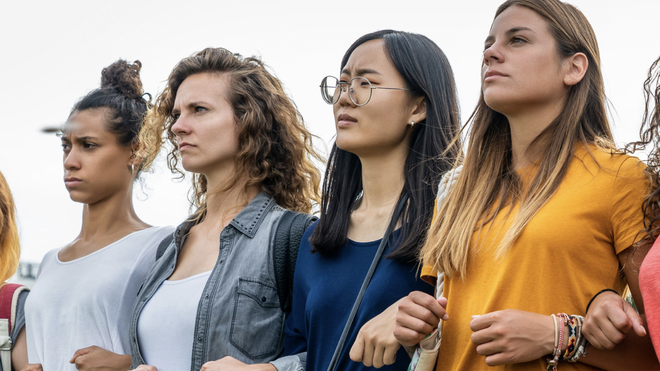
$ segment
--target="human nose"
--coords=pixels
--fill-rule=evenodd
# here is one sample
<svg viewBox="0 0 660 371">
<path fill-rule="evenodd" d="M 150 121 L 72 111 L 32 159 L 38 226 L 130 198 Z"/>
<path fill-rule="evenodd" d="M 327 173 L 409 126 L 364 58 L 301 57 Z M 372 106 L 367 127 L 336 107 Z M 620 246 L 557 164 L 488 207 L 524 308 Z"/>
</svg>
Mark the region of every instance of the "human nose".
<svg viewBox="0 0 660 371">
<path fill-rule="evenodd" d="M 174 124 L 172 126 L 170 130 L 177 136 L 182 135 L 188 134 L 190 131 L 190 127 L 187 121 L 187 119 L 182 113 L 176 120 Z"/>
<path fill-rule="evenodd" d="M 352 84 L 352 80 L 350 83 L 346 84 L 342 84 L 340 87 L 340 95 L 338 100 L 336 104 L 343 105 L 356 105 L 353 101 L 350 96 L 352 91 L 353 91 Z"/>
<path fill-rule="evenodd" d="M 66 152 L 64 152 L 64 156 L 63 163 L 65 170 L 73 170 L 80 169 L 81 163 L 79 156 L 78 151 L 74 146 Z"/>
<path fill-rule="evenodd" d="M 500 47 L 498 43 L 494 43 L 484 50 L 483 57 L 483 62 L 486 66 L 493 62 L 499 62 L 503 61 L 503 56 L 500 50 Z"/>
</svg>

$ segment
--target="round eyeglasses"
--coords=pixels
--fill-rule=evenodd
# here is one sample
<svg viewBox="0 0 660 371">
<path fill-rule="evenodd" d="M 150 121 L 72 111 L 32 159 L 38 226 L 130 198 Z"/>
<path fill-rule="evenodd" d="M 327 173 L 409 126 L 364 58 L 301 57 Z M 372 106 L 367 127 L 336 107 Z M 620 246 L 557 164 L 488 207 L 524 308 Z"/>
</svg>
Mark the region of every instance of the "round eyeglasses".
<svg viewBox="0 0 660 371">
<path fill-rule="evenodd" d="M 325 102 L 332 105 L 338 102 L 342 93 L 348 91 L 350 100 L 357 106 L 364 106 L 370 101 L 373 89 L 404 90 L 410 90 L 406 88 L 382 87 L 374 87 L 367 78 L 359 76 L 352 78 L 349 82 L 339 81 L 336 77 L 330 76 L 326 76 L 322 81 L 320 87 L 322 97 Z"/>
</svg>

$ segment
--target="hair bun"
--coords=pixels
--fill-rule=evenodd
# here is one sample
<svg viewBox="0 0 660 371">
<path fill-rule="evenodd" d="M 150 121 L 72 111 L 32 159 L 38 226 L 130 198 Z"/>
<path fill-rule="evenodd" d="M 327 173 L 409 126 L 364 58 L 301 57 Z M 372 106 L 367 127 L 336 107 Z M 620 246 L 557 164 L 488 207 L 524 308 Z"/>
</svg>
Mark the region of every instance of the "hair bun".
<svg viewBox="0 0 660 371">
<path fill-rule="evenodd" d="M 142 83 L 140 79 L 140 72 L 142 65 L 140 61 L 138 60 L 131 64 L 124 60 L 120 59 L 110 65 L 102 70 L 102 75 L 101 88 L 112 87 L 118 90 L 119 93 L 130 99 L 137 99 L 142 97 L 143 93 Z"/>
</svg>

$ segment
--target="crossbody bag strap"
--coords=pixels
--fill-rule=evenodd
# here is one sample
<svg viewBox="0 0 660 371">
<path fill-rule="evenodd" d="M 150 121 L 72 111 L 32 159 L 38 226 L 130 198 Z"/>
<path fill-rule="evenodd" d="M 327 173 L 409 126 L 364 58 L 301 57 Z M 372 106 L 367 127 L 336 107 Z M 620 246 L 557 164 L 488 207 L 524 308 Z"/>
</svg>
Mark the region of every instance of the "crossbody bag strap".
<svg viewBox="0 0 660 371">
<path fill-rule="evenodd" d="M 334 371 L 338 364 L 340 355 L 349 333 L 366 290 L 371 280 L 388 242 L 389 238 L 408 199 L 408 195 L 406 192 L 402 197 L 397 206 L 391 220 L 381 241 L 370 267 L 364 280 L 346 323 L 327 370 L 330 371 Z"/>
</svg>

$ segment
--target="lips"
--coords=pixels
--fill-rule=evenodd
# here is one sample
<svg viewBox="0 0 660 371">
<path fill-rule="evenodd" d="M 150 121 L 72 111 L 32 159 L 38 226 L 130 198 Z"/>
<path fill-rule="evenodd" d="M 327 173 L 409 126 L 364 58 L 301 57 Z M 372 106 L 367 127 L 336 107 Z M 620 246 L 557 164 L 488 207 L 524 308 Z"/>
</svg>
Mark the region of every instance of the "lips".
<svg viewBox="0 0 660 371">
<path fill-rule="evenodd" d="M 496 79 L 500 77 L 506 77 L 507 75 L 495 70 L 489 70 L 485 73 L 484 78 L 484 82 L 487 82 Z"/>
<path fill-rule="evenodd" d="M 80 184 L 82 181 L 81 179 L 74 177 L 68 177 L 64 178 L 65 187 L 74 187 Z"/>
<path fill-rule="evenodd" d="M 357 120 L 351 116 L 347 114 L 343 113 L 345 114 L 340 114 L 337 118 L 337 124 L 339 127 L 351 125 L 357 122 Z"/>
<path fill-rule="evenodd" d="M 187 142 L 179 142 L 178 145 L 179 151 L 184 151 L 191 148 L 195 147 L 195 146 Z"/>
</svg>

